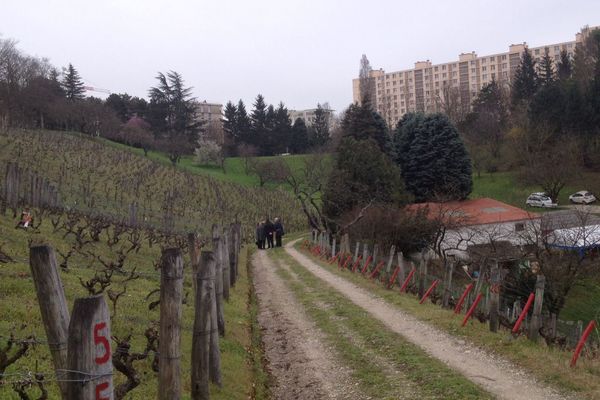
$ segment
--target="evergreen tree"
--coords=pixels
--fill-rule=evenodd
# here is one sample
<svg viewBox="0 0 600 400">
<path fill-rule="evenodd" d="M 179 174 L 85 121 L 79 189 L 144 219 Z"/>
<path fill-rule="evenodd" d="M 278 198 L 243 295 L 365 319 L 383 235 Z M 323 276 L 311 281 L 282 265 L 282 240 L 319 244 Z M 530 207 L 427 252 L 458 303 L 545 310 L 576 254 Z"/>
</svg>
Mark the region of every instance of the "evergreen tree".
<svg viewBox="0 0 600 400">
<path fill-rule="evenodd" d="M 466 199 L 472 189 L 471 160 L 457 130 L 445 115 L 441 114 L 426 115 L 419 113 L 411 113 L 405 115 L 398 124 L 394 138 L 396 153 L 396 161 L 400 166 L 407 190 L 412 193 L 417 201 Z"/>
<path fill-rule="evenodd" d="M 247 113 L 245 105 L 241 99 L 240 99 L 237 106 L 236 123 L 235 129 L 239 138 L 240 144 L 243 143 L 249 145 L 254 145 L 252 133 L 252 124 L 250 118 Z"/>
<path fill-rule="evenodd" d="M 572 77 L 572 65 L 571 60 L 567 51 L 563 49 L 560 54 L 560 59 L 557 65 L 557 78 L 562 81 L 566 81 Z"/>
<path fill-rule="evenodd" d="M 67 99 L 72 102 L 83 99 L 85 91 L 83 82 L 78 72 L 70 62 L 63 79 L 62 84 Z"/>
<path fill-rule="evenodd" d="M 339 145 L 336 160 L 336 165 L 329 178 L 323 196 L 323 213 L 331 220 L 335 221 L 349 212 L 363 207 L 369 204 L 390 204 L 401 205 L 407 200 L 399 168 L 379 148 L 378 144 L 371 139 L 357 140 L 352 137 L 344 137 Z"/>
<path fill-rule="evenodd" d="M 350 136 L 357 140 L 373 139 L 384 153 L 390 154 L 390 140 L 387 125 L 381 116 L 372 110 L 370 102 L 366 99 L 360 104 L 353 104 L 349 106 L 341 123 L 342 136 Z"/>
<path fill-rule="evenodd" d="M 226 104 L 223 114 L 224 118 L 223 117 L 222 122 L 224 137 L 224 146 L 226 154 L 232 155 L 236 154 L 236 148 L 240 141 L 239 133 L 236 128 L 237 128 L 237 109 L 235 105 L 229 100 Z"/>
<path fill-rule="evenodd" d="M 308 147 L 309 143 L 308 131 L 305 123 L 302 118 L 297 118 L 294 122 L 291 132 L 290 143 L 290 152 L 296 154 L 300 154 L 305 153 Z"/>
<path fill-rule="evenodd" d="M 198 141 L 202 128 L 202 123 L 197 121 L 195 117 L 196 107 L 195 100 L 191 95 L 192 87 L 184 87 L 183 77 L 175 71 L 170 71 L 166 75 L 159 72 L 156 78 L 159 82 L 158 86 L 151 88 L 149 92 L 150 100 L 149 112 L 152 128 L 159 139 L 163 150 L 167 152 L 172 163 L 176 164 L 184 153 L 192 153 Z"/>
<path fill-rule="evenodd" d="M 329 125 L 329 110 L 325 110 L 319 103 L 315 112 L 315 118 L 312 125 L 311 130 L 310 141 L 310 145 L 314 147 L 321 147 L 325 145 L 330 140 Z"/>
<path fill-rule="evenodd" d="M 542 86 L 550 84 L 554 81 L 555 75 L 553 65 L 553 61 L 549 53 L 549 49 L 545 47 L 545 52 L 539 64 L 538 71 L 538 86 Z"/>
<path fill-rule="evenodd" d="M 275 112 L 275 119 L 274 128 L 272 134 L 274 137 L 274 142 L 275 144 L 274 149 L 276 154 L 284 153 L 289 152 L 291 133 L 292 128 L 290 119 L 288 111 L 284 104 L 280 102 Z"/>
<path fill-rule="evenodd" d="M 515 73 L 515 74 L 511 90 L 513 105 L 516 105 L 524 101 L 527 102 L 531 99 L 537 90 L 538 86 L 538 77 L 536 71 L 535 61 L 532 56 L 530 51 L 526 48 L 522 55 L 521 61 Z"/>
<path fill-rule="evenodd" d="M 267 134 L 267 107 L 264 98 L 261 94 L 258 94 L 256 98 L 252 112 L 250 116 L 251 124 L 252 127 L 251 132 L 252 132 L 250 140 L 248 143 L 257 147 L 261 155 L 264 154 L 263 142 Z"/>
<path fill-rule="evenodd" d="M 263 155 L 270 156 L 274 155 L 276 151 L 275 148 L 277 147 L 275 127 L 276 123 L 276 115 L 274 107 L 271 103 L 267 108 L 266 116 L 265 129 L 261 142 L 261 154 Z"/>
</svg>

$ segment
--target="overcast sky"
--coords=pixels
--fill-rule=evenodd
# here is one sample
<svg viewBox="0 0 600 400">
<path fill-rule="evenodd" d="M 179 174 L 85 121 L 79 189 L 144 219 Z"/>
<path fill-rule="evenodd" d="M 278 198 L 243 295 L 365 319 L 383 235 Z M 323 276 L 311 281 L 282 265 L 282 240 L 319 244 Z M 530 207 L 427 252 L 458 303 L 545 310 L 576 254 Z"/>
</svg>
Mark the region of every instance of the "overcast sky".
<svg viewBox="0 0 600 400">
<path fill-rule="evenodd" d="M 223 103 L 242 98 L 249 109 L 257 93 L 263 94 L 268 103 L 284 102 L 291 109 L 311 108 L 327 100 L 334 109 L 341 110 L 352 101 L 352 79 L 358 75 L 360 56 L 366 54 L 373 68 L 391 71 L 412 68 L 415 61 L 428 59 L 435 63 L 456 60 L 459 53 L 474 51 L 481 55 L 507 51 L 508 45 L 525 41 L 533 46 L 572 40 L 583 25 L 600 25 L 600 0 L 520 0 L 481 0 L 359 1 L 267 0 L 261 1 L 185 0 L 71 0 L 0 0 L 0 33 L 3 38 L 17 38 L 21 50 L 29 54 L 46 57 L 56 66 L 65 66 L 71 61 L 88 84 L 112 91 L 146 97 L 148 88 L 154 85 L 157 71 L 175 70 L 182 74 L 198 99 Z"/>
</svg>

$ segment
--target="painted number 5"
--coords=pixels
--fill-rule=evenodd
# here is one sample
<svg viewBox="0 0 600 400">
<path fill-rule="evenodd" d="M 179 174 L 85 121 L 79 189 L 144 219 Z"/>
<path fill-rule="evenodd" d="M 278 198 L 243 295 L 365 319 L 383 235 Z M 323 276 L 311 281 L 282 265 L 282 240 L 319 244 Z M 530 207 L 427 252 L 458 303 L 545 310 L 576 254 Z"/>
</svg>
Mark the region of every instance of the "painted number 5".
<svg viewBox="0 0 600 400">
<path fill-rule="evenodd" d="M 110 344 L 107 338 L 102 335 L 100 331 L 107 327 L 105 322 L 101 322 L 94 325 L 94 342 L 96 345 L 100 345 L 104 348 L 103 353 L 96 352 L 103 355 L 95 358 L 96 364 L 103 364 L 110 360 L 111 353 L 110 348 Z"/>
</svg>

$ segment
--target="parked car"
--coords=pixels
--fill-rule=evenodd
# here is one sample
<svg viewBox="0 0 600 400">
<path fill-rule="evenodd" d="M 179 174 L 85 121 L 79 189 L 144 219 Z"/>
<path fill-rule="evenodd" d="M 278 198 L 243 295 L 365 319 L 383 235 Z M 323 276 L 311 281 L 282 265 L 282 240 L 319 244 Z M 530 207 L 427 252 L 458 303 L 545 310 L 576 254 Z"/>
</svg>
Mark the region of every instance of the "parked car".
<svg viewBox="0 0 600 400">
<path fill-rule="evenodd" d="M 596 201 L 596 198 L 591 192 L 584 190 L 575 193 L 569 196 L 569 200 L 573 203 L 580 204 L 588 204 L 592 203 Z"/>
<path fill-rule="evenodd" d="M 526 206 L 535 207 L 539 207 L 548 208 L 557 207 L 557 203 L 553 203 L 550 197 L 544 193 L 538 192 L 530 194 L 525 203 Z"/>
</svg>

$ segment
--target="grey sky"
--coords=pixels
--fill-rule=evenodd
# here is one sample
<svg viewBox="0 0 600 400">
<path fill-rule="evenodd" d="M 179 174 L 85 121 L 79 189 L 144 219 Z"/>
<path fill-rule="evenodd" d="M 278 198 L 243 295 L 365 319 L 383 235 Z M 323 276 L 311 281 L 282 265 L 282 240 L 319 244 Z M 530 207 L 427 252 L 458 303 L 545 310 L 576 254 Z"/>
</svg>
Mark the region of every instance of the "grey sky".
<svg viewBox="0 0 600 400">
<path fill-rule="evenodd" d="M 0 32 L 3 38 L 16 38 L 22 50 L 29 54 L 48 57 L 55 66 L 65 66 L 71 61 L 89 84 L 118 93 L 124 92 L 145 97 L 150 86 L 154 85 L 157 71 L 175 70 L 180 72 L 198 99 L 219 102 L 242 99 L 249 109 L 257 93 L 262 93 L 268 103 L 284 102 L 291 109 L 315 108 L 317 102 L 328 101 L 336 111 L 345 108 L 352 100 L 352 78 L 357 76 L 361 54 L 366 53 L 372 66 L 389 71 L 412 68 L 414 61 L 430 59 L 434 63 L 455 60 L 460 52 L 475 51 L 481 55 L 506 51 L 510 43 L 528 42 L 532 46 L 571 40 L 583 25 L 600 25 L 600 0 L 491 1 L 433 0 L 409 1 L 286 1 L 282 0 L 242 1 L 71 0 L 41 0 L 13 1 L 0 0 Z"/>
</svg>

